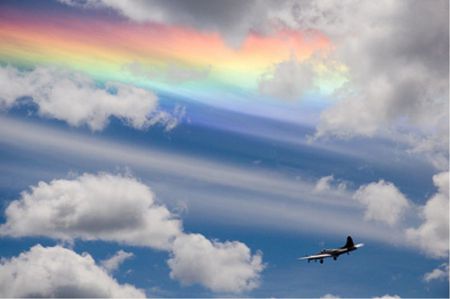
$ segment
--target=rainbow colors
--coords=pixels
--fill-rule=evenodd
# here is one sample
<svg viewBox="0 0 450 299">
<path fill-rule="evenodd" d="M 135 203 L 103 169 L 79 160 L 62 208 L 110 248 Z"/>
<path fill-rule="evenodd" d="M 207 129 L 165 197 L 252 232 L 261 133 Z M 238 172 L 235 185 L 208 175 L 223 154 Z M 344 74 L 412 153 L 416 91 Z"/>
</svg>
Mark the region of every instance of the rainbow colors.
<svg viewBox="0 0 450 299">
<path fill-rule="evenodd" d="M 200 32 L 192 28 L 158 24 L 139 24 L 108 16 L 92 17 L 58 12 L 58 14 L 40 10 L 33 13 L 6 8 L 0 11 L 0 62 L 29 67 L 40 65 L 56 65 L 87 73 L 99 81 L 114 80 L 163 91 L 188 92 L 200 93 L 219 92 L 223 89 L 231 89 L 257 93 L 260 78 L 272 70 L 276 64 L 289 59 L 294 55 L 298 61 L 305 60 L 317 51 L 328 52 L 333 49 L 333 45 L 327 37 L 318 33 L 306 35 L 302 32 L 285 29 L 281 29 L 268 35 L 253 33 L 249 34 L 238 48 L 234 48 L 227 44 L 217 32 Z M 345 80 L 345 66 L 340 66 L 329 69 L 324 65 L 316 64 L 318 75 L 323 74 L 323 79 L 319 78 L 320 91 L 328 92 L 341 85 Z M 166 74 L 169 70 L 181 72 L 186 80 L 168 80 Z M 132 66 L 137 67 L 139 72 L 134 71 Z M 193 78 L 189 80 L 191 73 Z"/>
</svg>

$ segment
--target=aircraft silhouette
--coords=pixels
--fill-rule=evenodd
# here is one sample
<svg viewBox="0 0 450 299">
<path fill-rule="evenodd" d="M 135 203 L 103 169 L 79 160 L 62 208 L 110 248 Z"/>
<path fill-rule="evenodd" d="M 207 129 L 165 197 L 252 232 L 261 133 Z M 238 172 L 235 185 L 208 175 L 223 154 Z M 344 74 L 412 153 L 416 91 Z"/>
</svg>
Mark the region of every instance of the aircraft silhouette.
<svg viewBox="0 0 450 299">
<path fill-rule="evenodd" d="M 325 249 L 314 255 L 307 256 L 299 258 L 297 259 L 302 260 L 308 260 L 309 263 L 312 260 L 316 261 L 316 263 L 318 259 L 322 265 L 324 259 L 327 258 L 332 257 L 335 261 L 342 254 L 346 253 L 348 254 L 352 251 L 353 251 L 365 245 L 361 243 L 355 245 L 351 237 L 352 236 L 348 236 L 345 245 L 339 248 L 333 249 Z"/>
</svg>

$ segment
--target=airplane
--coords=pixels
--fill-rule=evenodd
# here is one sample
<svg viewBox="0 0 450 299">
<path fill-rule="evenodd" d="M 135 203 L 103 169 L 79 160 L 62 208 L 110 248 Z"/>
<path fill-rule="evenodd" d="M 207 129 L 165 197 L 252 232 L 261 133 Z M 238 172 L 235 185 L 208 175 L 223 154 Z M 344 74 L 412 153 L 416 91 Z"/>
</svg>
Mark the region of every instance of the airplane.
<svg viewBox="0 0 450 299">
<path fill-rule="evenodd" d="M 348 236 L 345 245 L 339 248 L 333 249 L 325 249 L 321 251 L 317 254 L 298 258 L 300 260 L 308 260 L 308 264 L 313 259 L 316 263 L 318 259 L 322 265 L 325 258 L 327 258 L 331 257 L 335 260 L 337 260 L 338 256 L 345 253 L 349 254 L 350 252 L 355 250 L 365 245 L 361 243 L 355 245 L 351 237 L 352 236 Z"/>
</svg>

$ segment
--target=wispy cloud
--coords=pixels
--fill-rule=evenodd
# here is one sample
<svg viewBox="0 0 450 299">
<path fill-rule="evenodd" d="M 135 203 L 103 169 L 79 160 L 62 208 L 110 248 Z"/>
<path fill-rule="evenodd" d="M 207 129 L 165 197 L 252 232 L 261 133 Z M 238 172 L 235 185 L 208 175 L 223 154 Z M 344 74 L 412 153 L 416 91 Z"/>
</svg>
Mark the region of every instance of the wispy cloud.
<svg viewBox="0 0 450 299">
<path fill-rule="evenodd" d="M 231 214 L 235 218 L 241 218 L 244 225 L 271 227 L 300 230 L 313 227 L 315 231 L 347 234 L 352 231 L 362 237 L 393 242 L 402 242 L 401 231 L 392 230 L 392 234 L 386 235 L 383 228 L 374 223 L 368 223 L 363 220 L 360 206 L 351 199 L 352 190 L 342 190 L 320 193 L 314 192 L 315 181 L 302 180 L 268 170 L 254 169 L 247 169 L 238 165 L 233 165 L 182 154 L 166 152 L 149 147 L 143 148 L 97 139 L 53 129 L 4 118 L 0 118 L 0 136 L 9 144 L 24 150 L 29 150 L 28 144 L 33 144 L 33 154 L 47 152 L 50 147 L 54 155 L 71 157 L 81 165 L 106 165 L 129 166 L 151 182 L 153 188 L 167 199 L 173 198 L 184 201 L 188 204 L 190 213 L 201 213 L 208 217 L 212 215 L 218 219 L 227 219 Z M 217 192 L 222 189 L 227 187 L 227 192 Z M 176 181 L 177 188 L 170 187 Z M 160 177 L 168 178 L 161 182 Z"/>
<path fill-rule="evenodd" d="M 447 263 L 443 263 L 438 267 L 434 269 L 430 272 L 426 273 L 423 278 L 425 282 L 430 282 L 434 280 L 438 280 L 449 279 L 449 264 Z"/>
<path fill-rule="evenodd" d="M 122 251 L 124 250 L 118 250 L 114 255 L 109 258 L 105 260 L 102 260 L 101 263 L 102 267 L 106 269 L 109 273 L 116 271 L 120 266 L 122 263 L 131 258 L 134 257 L 134 254 L 130 252 Z"/>
</svg>

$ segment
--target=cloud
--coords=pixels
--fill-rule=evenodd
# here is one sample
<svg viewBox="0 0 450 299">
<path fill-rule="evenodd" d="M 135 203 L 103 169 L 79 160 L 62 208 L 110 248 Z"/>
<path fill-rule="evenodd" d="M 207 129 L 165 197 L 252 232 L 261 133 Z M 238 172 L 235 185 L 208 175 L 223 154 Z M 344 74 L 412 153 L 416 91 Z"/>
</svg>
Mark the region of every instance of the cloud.
<svg viewBox="0 0 450 299">
<path fill-rule="evenodd" d="M 101 263 L 102 267 L 108 271 L 109 273 L 113 272 L 118 269 L 121 264 L 128 259 L 132 258 L 134 255 L 133 253 L 124 251 L 122 250 L 118 250 L 120 251 L 117 251 L 115 255 L 114 255 L 108 259 L 101 261 Z"/>
<path fill-rule="evenodd" d="M 424 252 L 433 257 L 447 257 L 449 249 L 449 172 L 443 172 L 433 176 L 434 185 L 438 188 L 438 192 L 431 197 L 421 209 L 421 215 L 423 219 L 423 223 L 418 228 L 410 228 L 406 230 L 407 239 L 413 244 L 421 248 Z"/>
<path fill-rule="evenodd" d="M 319 298 L 324 299 L 337 299 L 341 297 L 335 295 L 329 294 L 327 294 Z"/>
<path fill-rule="evenodd" d="M 326 191 L 331 189 L 331 183 L 334 179 L 334 177 L 333 175 L 329 175 L 329 176 L 322 177 L 317 181 L 315 186 L 314 189 L 315 192 L 321 192 Z"/>
<path fill-rule="evenodd" d="M 93 131 L 101 130 L 107 125 L 109 118 L 113 116 L 118 118 L 128 125 L 138 129 L 142 129 L 159 122 L 164 125 L 170 121 L 171 115 L 166 112 L 157 111 L 158 101 L 156 95 L 149 91 L 126 84 L 115 82 L 107 82 L 102 86 L 83 73 L 72 72 L 62 69 L 47 67 L 37 67 L 30 71 L 22 71 L 11 66 L 0 67 L 0 108 L 9 109 L 22 97 L 30 97 L 37 106 L 39 115 L 64 121 L 75 127 L 86 125 Z M 163 113 L 165 118 L 160 118 Z"/>
<path fill-rule="evenodd" d="M 152 114 L 147 124 L 150 126 L 157 124 L 161 124 L 165 127 L 165 131 L 170 131 L 176 127 L 182 120 L 185 117 L 186 113 L 186 106 L 176 105 L 174 108 L 173 112 L 170 113 L 165 111 L 158 111 Z"/>
<path fill-rule="evenodd" d="M 130 245 L 147 246 L 158 249 L 170 249 L 170 244 L 175 237 L 181 233 L 181 222 L 172 215 L 167 208 L 155 202 L 154 195 L 148 187 L 131 177 L 103 173 L 98 175 L 84 174 L 72 180 L 54 180 L 49 183 L 39 182 L 37 186 L 31 187 L 31 192 L 22 192 L 21 198 L 10 203 L 5 211 L 6 223 L 0 226 L 0 234 L 16 237 L 29 236 L 45 236 L 57 239 L 71 241 L 75 239 L 113 241 Z"/>
<path fill-rule="evenodd" d="M 319 30 L 329 35 L 334 41 L 336 49 L 332 56 L 343 63 L 348 67 L 349 83 L 335 95 L 339 100 L 333 105 L 323 111 L 316 132 L 316 137 L 335 136 L 341 138 L 347 138 L 357 136 L 388 136 L 396 141 L 399 134 L 404 140 L 415 151 L 424 150 L 424 144 L 433 145 L 433 151 L 444 153 L 439 156 L 448 156 L 448 37 L 448 1 L 437 1 L 432 4 L 422 1 L 342 1 L 337 5 L 332 1 L 304 1 L 296 12 L 296 20 L 301 28 Z"/>
<path fill-rule="evenodd" d="M 332 59 L 326 52 L 315 53 L 306 59 L 298 60 L 294 54 L 287 60 L 279 62 L 266 71 L 261 77 L 258 84 L 259 93 L 281 99 L 290 100 L 300 100 L 307 94 L 312 92 L 324 95 L 332 94 L 347 83 L 346 70 L 346 66 L 338 61 Z"/>
<path fill-rule="evenodd" d="M 177 201 L 182 200 L 188 203 L 190 213 L 212 220 L 234 221 L 238 219 L 242 224 L 260 229 L 280 229 L 284 231 L 303 231 L 313 227 L 315 232 L 323 232 L 346 233 L 350 230 L 364 238 L 390 243 L 403 244 L 404 230 L 392 229 L 390 234 L 385 234 L 385 228 L 370 222 L 366 222 L 354 215 L 360 212 L 360 207 L 351 199 L 353 191 L 347 190 L 318 193 L 313 192 L 315 183 L 301 178 L 297 178 L 268 170 L 246 168 L 192 156 L 133 145 L 122 142 L 114 142 L 68 132 L 66 127 L 57 129 L 31 123 L 0 117 L 0 135 L 3 141 L 16 151 L 36 157 L 63 157 L 67 161 L 76 162 L 81 169 L 88 169 L 95 165 L 100 168 L 112 165 L 129 166 L 152 182 L 152 186 L 164 199 Z M 11 171 L 31 183 L 42 178 L 42 174 L 14 167 Z M 178 188 L 170 188 L 168 182 L 162 181 L 160 177 L 172 177 Z M 217 192 L 223 188 L 228 188 L 229 193 Z M 300 199 L 297 194 L 305 194 Z M 222 205 L 225 199 L 228 205 Z"/>
<path fill-rule="evenodd" d="M 448 263 L 443 263 L 438 267 L 434 269 L 430 272 L 426 273 L 423 278 L 425 280 L 423 281 L 429 282 L 434 280 L 438 280 L 449 279 L 449 267 Z"/>
<path fill-rule="evenodd" d="M 404 232 L 402 238 L 410 245 L 417 247 L 422 250 L 425 254 L 435 258 L 448 257 L 449 245 L 449 172 L 442 172 L 433 176 L 433 181 L 438 190 L 423 206 L 415 206 L 400 192 L 394 184 L 382 180 L 361 186 L 353 195 L 352 197 L 360 202 L 366 207 L 365 214 L 365 219 L 383 222 L 391 226 L 392 229 L 397 228 L 401 228 Z M 423 221 L 417 228 L 411 228 L 404 229 L 405 223 L 400 221 L 402 216 L 408 211 L 419 211 L 418 217 L 422 217 Z"/>
<path fill-rule="evenodd" d="M 366 207 L 365 216 L 366 220 L 371 220 L 380 221 L 392 226 L 398 222 L 405 211 L 410 205 L 407 198 L 398 190 L 394 184 L 381 180 L 376 183 L 372 183 L 360 187 L 352 197 L 357 200 Z"/>
<path fill-rule="evenodd" d="M 26 252 L 21 253 L 19 256 L 0 260 L 0 297 L 61 297 L 104 297 L 134 297 L 145 298 L 145 293 L 131 285 L 127 284 L 120 284 L 104 270 L 96 264 L 94 260 L 90 255 L 85 253 L 80 255 L 73 251 L 59 246 L 51 247 L 44 247 L 40 245 L 36 245 Z"/>
<path fill-rule="evenodd" d="M 210 241 L 203 236 L 198 234 L 187 234 L 177 238 L 174 243 L 171 256 L 168 263 L 171 270 L 170 277 L 179 280 L 184 284 L 189 285 L 195 283 L 199 283 L 216 292 L 241 292 L 251 290 L 255 288 L 259 285 L 259 275 L 264 267 L 261 254 L 257 253 L 252 256 L 249 248 L 244 244 L 236 241 L 223 243 L 215 241 Z"/>
<path fill-rule="evenodd" d="M 133 21 L 138 22 L 152 22 L 186 26 L 193 27 L 201 31 L 214 32 L 219 32 L 224 39 L 230 44 L 234 46 L 238 46 L 245 36 L 251 31 L 263 32 L 269 29 L 273 19 L 290 18 L 290 11 L 285 7 L 286 1 L 259 1 L 255 0 L 243 1 L 236 0 L 222 1 L 185 0 L 175 1 L 152 0 L 148 1 L 144 0 L 128 1 L 112 0 L 114 1 L 94 0 L 81 1 L 73 0 L 58 0 L 61 2 L 73 6 L 80 6 L 86 8 L 108 8 Z"/>
<path fill-rule="evenodd" d="M 172 256 L 168 263 L 171 269 L 171 277 L 187 284 L 198 283 L 214 291 L 229 292 L 242 292 L 258 287 L 260 274 L 264 267 L 262 263 L 262 255 L 258 253 L 252 256 L 248 247 L 240 242 L 228 242 L 210 241 L 200 234 L 188 234 L 183 232 L 181 222 L 165 206 L 157 204 L 149 187 L 132 177 L 101 173 L 97 175 L 85 174 L 70 180 L 64 179 L 54 180 L 49 183 L 41 182 L 31 188 L 31 192 L 22 192 L 21 198 L 10 203 L 5 211 L 6 223 L 0 226 L 0 235 L 16 237 L 35 236 L 44 236 L 60 240 L 72 242 L 77 239 L 111 241 L 134 246 L 144 246 L 169 252 Z M 133 255 L 120 250 L 111 258 L 101 263 L 107 271 L 113 271 L 126 259 Z"/>
<path fill-rule="evenodd" d="M 307 92 L 312 90 L 315 86 L 314 84 L 315 72 L 312 65 L 309 61 L 305 61 L 299 62 L 293 55 L 289 60 L 281 62 L 275 65 L 273 69 L 263 75 L 259 83 L 259 89 L 260 93 L 277 98 L 291 100 L 300 99 Z"/>
<path fill-rule="evenodd" d="M 345 192 L 347 188 L 347 182 L 340 180 L 336 180 L 333 175 L 328 175 L 330 176 L 325 176 L 318 179 L 314 187 L 313 192 L 318 193 L 332 192 L 334 193 L 341 192 Z"/>
</svg>

